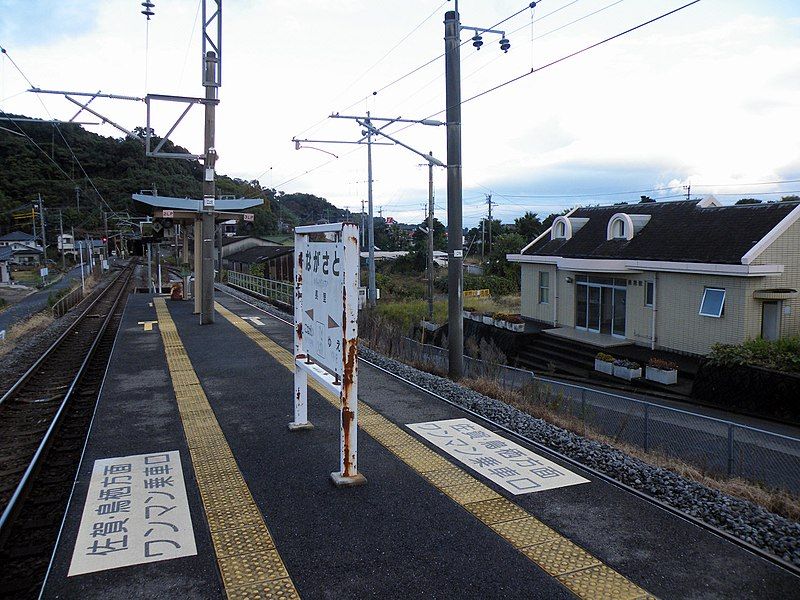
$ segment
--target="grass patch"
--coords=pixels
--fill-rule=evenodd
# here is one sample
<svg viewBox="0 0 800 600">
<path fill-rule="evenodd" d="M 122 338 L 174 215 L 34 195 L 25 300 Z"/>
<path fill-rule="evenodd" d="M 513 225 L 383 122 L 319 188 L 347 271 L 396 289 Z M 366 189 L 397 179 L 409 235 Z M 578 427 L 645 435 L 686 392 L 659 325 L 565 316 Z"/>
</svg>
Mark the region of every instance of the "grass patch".
<svg viewBox="0 0 800 600">
<path fill-rule="evenodd" d="M 7 330 L 5 340 L 0 342 L 0 356 L 4 356 L 16 348 L 20 341 L 42 331 L 48 327 L 54 320 L 49 310 L 45 310 L 33 315 L 28 319 L 17 323 Z"/>
</svg>

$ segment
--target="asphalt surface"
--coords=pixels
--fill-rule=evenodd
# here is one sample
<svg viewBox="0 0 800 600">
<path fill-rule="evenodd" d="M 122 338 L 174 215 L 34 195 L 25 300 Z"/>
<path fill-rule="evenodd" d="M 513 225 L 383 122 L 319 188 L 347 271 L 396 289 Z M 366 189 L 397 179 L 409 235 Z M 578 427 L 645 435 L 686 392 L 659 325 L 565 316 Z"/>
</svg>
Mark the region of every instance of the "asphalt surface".
<svg viewBox="0 0 800 600">
<path fill-rule="evenodd" d="M 0 330 L 8 329 L 16 322 L 27 318 L 46 307 L 49 295 L 53 292 L 69 287 L 73 281 L 80 280 L 80 265 L 69 271 L 63 278 L 53 285 L 29 295 L 24 298 L 19 302 L 0 312 Z"/>
<path fill-rule="evenodd" d="M 487 598 L 569 598 L 569 592 L 482 523 L 446 497 L 366 434 L 359 434 L 359 469 L 369 480 L 363 488 L 337 489 L 329 483 L 329 473 L 338 467 L 339 414 L 331 405 L 309 388 L 309 416 L 316 426 L 313 431 L 290 433 L 285 426 L 292 418 L 292 374 L 219 315 L 215 325 L 200 327 L 189 303 L 168 302 L 168 307 L 210 403 L 300 595 L 305 598 Z M 43 598 L 224 597 L 167 370 L 159 332 L 143 332 L 137 321 L 156 319 L 147 295 L 134 295 L 129 301 L 78 479 Z M 513 497 L 525 510 L 659 598 L 798 598 L 799 579 L 742 549 L 570 466 L 591 483 Z M 157 451 L 180 450 L 199 555 L 66 578 L 94 459 Z M 398 424 L 465 417 L 458 409 L 438 401 L 391 376 L 362 364 L 359 369 L 359 398 Z M 222 295 L 219 301 L 241 316 L 262 316 L 262 331 L 285 348 L 291 346 L 292 329 L 235 299 Z"/>
</svg>

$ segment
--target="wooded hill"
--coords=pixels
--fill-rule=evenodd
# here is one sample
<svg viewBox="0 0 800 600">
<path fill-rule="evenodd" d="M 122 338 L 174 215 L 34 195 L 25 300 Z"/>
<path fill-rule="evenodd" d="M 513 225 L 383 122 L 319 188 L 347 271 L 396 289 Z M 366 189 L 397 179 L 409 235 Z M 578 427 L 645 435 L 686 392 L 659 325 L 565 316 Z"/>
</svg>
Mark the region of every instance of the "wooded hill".
<svg viewBox="0 0 800 600">
<path fill-rule="evenodd" d="M 155 188 L 159 195 L 200 198 L 202 193 L 202 165 L 197 161 L 145 157 L 143 144 L 135 139 L 106 137 L 95 134 L 77 125 L 24 122 L 13 120 L 26 117 L 3 113 L 0 134 L 0 231 L 4 233 L 15 227 L 30 231 L 30 222 L 14 221 L 13 214 L 19 209 L 28 209 L 41 193 L 50 232 L 58 221 L 58 208 L 62 211 L 65 229 L 75 226 L 76 231 L 100 232 L 102 228 L 104 210 L 108 211 L 101 196 L 113 211 L 126 212 L 132 216 L 144 216 L 145 207 L 135 207 L 130 194 Z M 217 174 L 217 195 L 265 199 L 265 204 L 255 209 L 255 235 L 277 234 L 279 218 L 286 227 L 313 223 L 320 219 L 339 220 L 346 214 L 323 198 L 301 193 L 288 194 L 261 186 L 257 180 L 249 181 Z M 188 152 L 167 141 L 163 151 Z M 143 136 L 143 129 L 137 128 L 135 132 Z"/>
</svg>

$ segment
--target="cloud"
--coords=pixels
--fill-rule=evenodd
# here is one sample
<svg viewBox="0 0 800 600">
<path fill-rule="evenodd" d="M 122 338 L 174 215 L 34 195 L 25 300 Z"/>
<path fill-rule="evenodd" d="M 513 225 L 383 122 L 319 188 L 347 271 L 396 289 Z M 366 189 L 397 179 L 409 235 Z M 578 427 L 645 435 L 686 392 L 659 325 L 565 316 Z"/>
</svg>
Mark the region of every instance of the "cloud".
<svg viewBox="0 0 800 600">
<path fill-rule="evenodd" d="M 5 46 L 12 48 L 47 46 L 60 39 L 68 38 L 73 39 L 90 33 L 95 27 L 98 2 L 87 1 L 78 3 L 56 2 L 49 0 L 0 0 L 0 12 L 4 17 L 0 24 L 0 39 Z"/>
</svg>

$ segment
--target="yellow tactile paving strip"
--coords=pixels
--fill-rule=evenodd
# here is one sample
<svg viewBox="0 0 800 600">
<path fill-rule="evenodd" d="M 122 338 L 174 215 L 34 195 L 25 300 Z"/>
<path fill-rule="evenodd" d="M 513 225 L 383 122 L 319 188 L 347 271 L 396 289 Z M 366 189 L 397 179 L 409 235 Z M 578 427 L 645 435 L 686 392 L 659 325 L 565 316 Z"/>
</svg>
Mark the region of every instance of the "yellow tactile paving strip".
<svg viewBox="0 0 800 600">
<path fill-rule="evenodd" d="M 463 469 L 450 462 L 365 404 L 359 403 L 359 426 L 438 489 L 471 513 L 580 598 L 588 600 L 648 600 L 654 597 L 531 515 L 523 508 L 497 493 Z M 216 310 L 281 364 L 291 371 L 294 367 L 292 354 L 274 342 L 255 327 L 217 303 Z M 339 398 L 309 378 L 309 384 L 323 397 L 338 408 Z"/>
<path fill-rule="evenodd" d="M 190 453 L 226 595 L 230 600 L 269 599 L 298 599 L 299 595 L 287 571 L 261 514 L 253 499 L 194 370 L 163 298 L 155 298 L 154 302 L 168 365 Z"/>
</svg>

